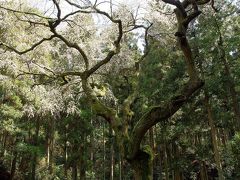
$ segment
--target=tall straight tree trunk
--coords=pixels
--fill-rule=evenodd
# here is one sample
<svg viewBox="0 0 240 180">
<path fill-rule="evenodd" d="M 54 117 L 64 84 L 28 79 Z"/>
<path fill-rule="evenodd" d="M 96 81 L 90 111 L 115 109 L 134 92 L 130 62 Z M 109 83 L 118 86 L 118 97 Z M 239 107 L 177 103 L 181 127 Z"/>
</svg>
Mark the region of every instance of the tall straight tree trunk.
<svg viewBox="0 0 240 180">
<path fill-rule="evenodd" d="M 14 157 L 12 162 L 11 167 L 10 180 L 12 180 L 14 177 L 16 169 L 17 157 L 17 153 L 15 150 L 14 155 Z"/>
<path fill-rule="evenodd" d="M 164 153 L 163 144 L 158 144 L 156 140 L 155 142 L 155 146 L 154 144 L 156 150 L 156 154 L 157 156 L 155 157 L 153 166 L 155 167 L 156 175 L 156 177 L 152 177 L 159 180 L 162 180 L 163 176 L 162 177 L 163 167 L 163 159 Z M 155 124 L 154 128 L 154 132 L 156 139 L 153 140 L 155 140 L 159 137 L 158 134 L 157 130 L 157 126 Z M 162 135 L 161 132 L 160 134 Z"/>
<path fill-rule="evenodd" d="M 182 180 L 182 176 L 181 169 L 179 167 L 175 167 L 174 176 L 174 180 Z M 175 143 L 173 143 L 174 157 L 175 159 L 179 159 L 180 155 L 180 151 L 178 145 Z"/>
<path fill-rule="evenodd" d="M 3 143 L 2 147 L 3 147 L 0 155 L 2 156 L 0 157 L 3 157 L 5 153 L 6 146 L 8 137 L 8 132 L 6 131 L 4 131 L 3 136 L 2 145 Z"/>
<path fill-rule="evenodd" d="M 90 160 L 92 164 L 91 167 L 91 173 L 95 174 L 94 173 L 94 162 L 95 164 L 94 159 L 94 131 L 92 131 L 90 135 Z M 91 124 L 93 128 L 93 118 L 91 115 Z M 92 107 L 91 109 L 91 114 L 92 112 Z"/>
<path fill-rule="evenodd" d="M 119 180 L 122 180 L 123 174 L 122 161 L 122 157 L 120 152 L 119 155 Z"/>
<path fill-rule="evenodd" d="M 204 103 L 207 113 L 208 122 L 211 129 L 210 131 L 211 135 L 212 145 L 213 145 L 214 159 L 217 166 L 218 173 L 219 177 L 219 180 L 223 180 L 225 179 L 223 173 L 221 162 L 220 154 L 218 148 L 217 130 L 214 124 L 214 121 L 211 106 L 207 89 L 205 87 L 204 92 L 205 99 L 204 97 Z M 203 80 L 204 78 L 205 80 L 203 68 L 201 62 L 200 64 L 200 69 Z M 196 47 L 197 51 L 197 55 L 200 55 L 198 54 L 199 52 L 198 47 Z"/>
<path fill-rule="evenodd" d="M 102 138 L 103 142 L 103 180 L 105 180 L 106 176 L 106 172 L 105 171 L 106 167 L 105 169 L 105 161 L 106 157 L 105 154 L 106 150 L 105 141 L 105 123 L 103 123 L 103 132 L 102 136 L 103 140 Z"/>
<path fill-rule="evenodd" d="M 223 173 L 221 162 L 220 155 L 218 147 L 217 137 L 217 133 L 214 123 L 211 107 L 209 102 L 209 98 L 206 92 L 205 93 L 205 106 L 207 110 L 207 114 L 209 125 L 211 129 L 211 136 L 213 148 L 214 155 L 214 159 L 216 163 L 219 177 L 219 180 L 223 180 L 225 179 Z"/>
<path fill-rule="evenodd" d="M 223 56 L 222 60 L 224 64 L 225 70 L 225 74 L 228 79 L 226 82 L 228 86 L 232 101 L 233 111 L 235 115 L 237 127 L 237 131 L 238 130 L 240 129 L 240 110 L 239 106 L 238 97 L 237 93 L 235 89 L 235 85 L 233 79 L 231 75 L 229 66 L 225 57 L 225 51 L 224 53 L 224 58 Z"/>
<path fill-rule="evenodd" d="M 205 180 L 205 176 L 204 169 L 202 162 L 200 162 L 200 180 Z"/>
<path fill-rule="evenodd" d="M 218 146 L 222 146 L 223 145 L 222 142 L 222 131 L 221 133 L 220 128 L 216 128 L 216 134 L 217 132 L 216 136 L 218 141 Z"/>
<path fill-rule="evenodd" d="M 203 180 L 208 180 L 207 169 L 206 170 L 206 165 L 204 161 L 201 161 L 200 164 L 200 179 Z"/>
<path fill-rule="evenodd" d="M 164 165 L 165 177 L 166 180 L 169 180 L 169 176 L 168 165 L 168 159 L 167 152 L 166 141 L 164 140 L 163 150 L 164 148 L 163 152 L 164 150 L 164 155 L 163 156 L 164 160 L 162 161 L 164 161 Z"/>
<path fill-rule="evenodd" d="M 81 157 L 85 155 L 81 154 L 82 152 L 82 144 L 84 142 L 82 138 L 81 137 L 81 142 L 83 142 L 80 144 L 79 143 L 77 140 L 73 140 L 71 148 L 71 157 L 72 157 L 70 162 L 71 162 L 72 178 L 74 180 L 78 180 L 78 173 L 79 175 L 78 171 L 79 163 L 81 167 L 82 164 L 81 159 L 82 158 L 84 157 Z"/>
<path fill-rule="evenodd" d="M 229 130 L 225 129 L 226 130 L 228 131 L 228 139 L 232 139 L 234 137 L 235 133 L 235 131 L 236 127 L 234 125 L 230 127 L 228 127 L 228 129 Z M 228 106 L 229 103 L 230 105 L 231 100 L 229 96 L 228 95 L 228 94 L 224 96 L 224 99 L 225 103 L 224 108 L 225 112 L 228 112 L 229 111 Z M 236 120 L 234 119 L 228 121 L 230 121 L 230 123 L 234 124 Z"/>
<path fill-rule="evenodd" d="M 36 174 L 37 158 L 37 152 L 34 152 L 32 157 L 32 161 L 31 176 L 31 180 L 35 180 L 36 178 Z M 34 141 L 33 144 L 36 148 L 38 145 L 39 132 L 40 126 L 40 121 L 39 117 L 36 117 L 36 123 L 35 132 L 33 140 Z"/>
<path fill-rule="evenodd" d="M 65 133 L 64 131 L 64 174 L 66 180 L 68 176 L 68 152 L 67 137 L 68 139 L 67 132 L 67 128 L 65 125 L 64 129 Z"/>
<path fill-rule="evenodd" d="M 233 111 L 234 112 L 237 126 L 237 130 L 239 130 L 240 128 L 240 110 L 238 98 L 238 95 L 235 89 L 235 85 L 234 80 L 231 73 L 230 69 L 229 64 L 227 61 L 227 56 L 224 48 L 223 39 L 222 35 L 221 30 L 216 19 L 215 20 L 216 26 L 218 30 L 219 38 L 218 47 L 220 55 L 220 59 L 224 65 L 225 75 L 227 78 L 226 84 L 228 87 L 232 101 Z"/>
<path fill-rule="evenodd" d="M 82 144 L 80 145 L 79 152 L 80 159 L 79 162 L 79 168 L 80 176 L 80 180 L 85 180 L 86 178 L 86 162 L 85 158 L 86 150 L 85 143 L 86 145 L 86 139 L 87 139 L 85 135 L 83 135 L 83 137 L 81 141 L 82 141 Z"/>
<path fill-rule="evenodd" d="M 52 118 L 51 118 L 49 126 L 49 130 L 48 134 L 49 132 L 48 139 L 48 165 L 49 173 L 52 174 L 53 172 L 53 163 L 54 147 L 54 142 L 55 126 L 55 120 Z"/>
<path fill-rule="evenodd" d="M 225 129 L 223 127 L 222 132 L 222 142 L 225 147 L 226 147 L 228 140 L 227 134 Z"/>
<path fill-rule="evenodd" d="M 29 161 L 27 157 L 23 155 L 24 156 L 21 156 L 19 165 L 18 166 L 18 171 L 24 174 L 25 173 L 28 168 L 29 170 L 28 165 L 28 163 Z"/>
<path fill-rule="evenodd" d="M 165 147 L 169 147 L 167 149 L 168 160 L 169 166 L 170 164 L 174 159 L 173 144 L 171 143 L 169 143 L 168 146 Z M 170 179 L 174 180 L 174 170 L 172 167 L 172 170 L 171 170 L 169 175 L 171 176 L 169 177 L 173 177 Z"/>
<path fill-rule="evenodd" d="M 75 161 L 72 167 L 72 180 L 78 180 L 77 178 L 78 170 L 77 172 L 78 167 L 77 169 L 77 164 Z"/>
<path fill-rule="evenodd" d="M 114 178 L 114 163 L 115 165 L 114 158 L 114 148 L 113 144 L 114 144 L 113 140 L 112 136 L 113 138 L 113 131 L 110 125 L 109 128 L 109 134 L 111 139 L 110 146 L 110 180 L 113 180 Z"/>
</svg>

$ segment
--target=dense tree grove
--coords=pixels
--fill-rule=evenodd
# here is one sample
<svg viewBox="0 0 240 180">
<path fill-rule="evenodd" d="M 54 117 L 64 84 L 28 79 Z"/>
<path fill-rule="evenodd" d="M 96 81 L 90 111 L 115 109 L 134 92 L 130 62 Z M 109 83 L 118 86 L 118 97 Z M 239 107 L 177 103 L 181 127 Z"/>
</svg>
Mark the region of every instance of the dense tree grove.
<svg viewBox="0 0 240 180">
<path fill-rule="evenodd" d="M 0 5 L 0 159 L 0 180 L 70 179 L 135 180 L 225 180 L 240 180 L 240 36 L 240 3 L 234 0 L 148 0 L 136 1 L 112 0 L 108 1 L 94 0 L 40 0 L 34 1 L 22 0 L 1 0 Z"/>
</svg>

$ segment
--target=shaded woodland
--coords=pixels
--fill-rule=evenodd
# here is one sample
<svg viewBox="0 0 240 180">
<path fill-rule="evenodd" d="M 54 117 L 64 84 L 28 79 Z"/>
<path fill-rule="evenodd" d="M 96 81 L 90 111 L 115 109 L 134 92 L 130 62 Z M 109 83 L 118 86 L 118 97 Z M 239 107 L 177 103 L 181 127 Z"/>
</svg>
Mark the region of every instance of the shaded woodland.
<svg viewBox="0 0 240 180">
<path fill-rule="evenodd" d="M 2 0 L 0 4 L 0 151 L 0 180 L 56 180 L 89 180 L 206 180 L 240 180 L 240 5 L 238 1 L 230 0 L 150 0 L 134 1 L 112 0 L 108 1 L 76 0 L 52 0 L 24 1 Z"/>
</svg>

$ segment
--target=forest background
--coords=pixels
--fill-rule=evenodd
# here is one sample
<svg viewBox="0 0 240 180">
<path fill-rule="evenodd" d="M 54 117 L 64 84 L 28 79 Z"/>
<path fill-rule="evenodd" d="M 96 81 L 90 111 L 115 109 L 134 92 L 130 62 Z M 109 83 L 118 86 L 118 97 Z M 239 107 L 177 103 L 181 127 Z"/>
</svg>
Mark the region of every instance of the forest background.
<svg viewBox="0 0 240 180">
<path fill-rule="evenodd" d="M 240 78 L 240 7 L 238 1 L 224 0 L 211 0 L 113 1 L 68 0 L 34 1 L 2 1 L 0 3 L 0 164 L 0 177 L 8 179 L 118 179 L 134 179 L 138 180 L 159 179 L 173 180 L 192 179 L 240 179 L 240 110 L 239 106 Z"/>
</svg>

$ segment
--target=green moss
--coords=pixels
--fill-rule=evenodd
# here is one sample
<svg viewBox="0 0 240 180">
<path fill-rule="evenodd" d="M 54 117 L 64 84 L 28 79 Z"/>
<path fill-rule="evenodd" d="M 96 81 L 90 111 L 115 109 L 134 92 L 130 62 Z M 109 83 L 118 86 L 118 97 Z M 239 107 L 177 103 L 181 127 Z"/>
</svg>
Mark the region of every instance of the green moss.
<svg viewBox="0 0 240 180">
<path fill-rule="evenodd" d="M 97 114 L 111 116 L 115 116 L 116 112 L 115 110 L 114 112 L 114 110 L 107 107 L 103 104 L 97 100 L 93 99 L 92 102 L 92 107 L 94 111 L 96 111 Z"/>
<path fill-rule="evenodd" d="M 153 161 L 154 156 L 153 153 L 152 148 L 148 145 L 146 145 L 142 147 L 142 150 L 149 155 L 149 160 L 152 161 Z"/>
</svg>

